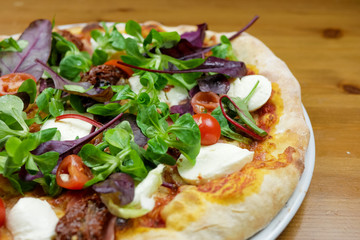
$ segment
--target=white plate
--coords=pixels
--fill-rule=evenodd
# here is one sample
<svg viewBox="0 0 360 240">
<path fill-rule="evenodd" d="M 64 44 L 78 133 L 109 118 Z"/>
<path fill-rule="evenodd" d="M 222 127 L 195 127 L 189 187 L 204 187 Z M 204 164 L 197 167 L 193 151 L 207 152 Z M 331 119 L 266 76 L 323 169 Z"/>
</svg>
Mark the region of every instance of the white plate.
<svg viewBox="0 0 360 240">
<path fill-rule="evenodd" d="M 308 148 L 305 157 L 305 167 L 304 171 L 296 188 L 294 192 L 286 204 L 274 219 L 262 230 L 249 239 L 254 240 L 272 240 L 277 238 L 286 227 L 292 219 L 296 213 L 303 201 L 309 187 L 312 177 L 315 164 L 315 142 L 314 135 L 311 123 L 308 115 L 304 107 L 303 108 L 306 122 L 310 130 L 310 139 Z"/>
</svg>

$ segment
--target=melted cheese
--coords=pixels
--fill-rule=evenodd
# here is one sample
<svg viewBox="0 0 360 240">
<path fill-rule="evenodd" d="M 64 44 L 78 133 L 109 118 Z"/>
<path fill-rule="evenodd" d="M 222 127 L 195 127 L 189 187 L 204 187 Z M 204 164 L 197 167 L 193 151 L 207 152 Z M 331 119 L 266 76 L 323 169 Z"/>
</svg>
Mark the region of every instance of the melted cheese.
<svg viewBox="0 0 360 240">
<path fill-rule="evenodd" d="M 53 118 L 46 121 L 41 128 L 41 130 L 52 128 L 57 128 L 58 130 L 61 134 L 61 141 L 70 140 L 74 140 L 77 138 L 81 138 L 87 135 L 91 132 L 92 126 L 91 124 L 86 122 L 82 120 L 70 118 L 57 121 Z M 64 114 L 68 114 L 73 113 L 79 114 L 77 112 L 73 111 L 65 111 Z M 82 114 L 90 118 L 93 116 L 90 114 Z"/>
<path fill-rule="evenodd" d="M 14 240 L 48 240 L 52 239 L 55 235 L 55 229 L 58 219 L 55 213 L 47 202 L 36 198 L 29 197 L 25 197 L 20 199 L 8 213 L 7 216 L 7 221 L 6 225 L 11 232 L 14 237 Z"/>
<path fill-rule="evenodd" d="M 196 159 L 196 163 L 193 167 L 191 164 L 182 154 L 177 163 L 180 176 L 187 182 L 191 184 L 198 184 L 207 182 L 211 180 L 217 179 L 232 173 L 238 171 L 243 168 L 246 163 L 252 161 L 254 153 L 231 144 L 223 143 L 218 143 L 208 146 L 202 146 L 199 154 Z"/>
</svg>

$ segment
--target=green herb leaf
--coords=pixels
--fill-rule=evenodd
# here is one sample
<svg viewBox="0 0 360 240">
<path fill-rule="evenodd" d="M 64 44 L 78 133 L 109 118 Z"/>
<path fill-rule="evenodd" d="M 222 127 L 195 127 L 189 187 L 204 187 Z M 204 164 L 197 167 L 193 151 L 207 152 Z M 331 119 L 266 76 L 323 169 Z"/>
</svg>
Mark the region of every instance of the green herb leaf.
<svg viewBox="0 0 360 240">
<path fill-rule="evenodd" d="M 125 30 L 127 34 L 134 36 L 139 42 L 143 42 L 144 39 L 143 38 L 141 33 L 142 31 L 141 26 L 136 22 L 132 20 L 128 20 L 125 26 Z"/>
<path fill-rule="evenodd" d="M 28 44 L 28 42 L 24 40 L 21 40 L 17 41 L 10 37 L 11 38 L 7 38 L 1 41 L 0 42 L 0 53 L 1 51 L 6 52 L 21 52 Z"/>
</svg>

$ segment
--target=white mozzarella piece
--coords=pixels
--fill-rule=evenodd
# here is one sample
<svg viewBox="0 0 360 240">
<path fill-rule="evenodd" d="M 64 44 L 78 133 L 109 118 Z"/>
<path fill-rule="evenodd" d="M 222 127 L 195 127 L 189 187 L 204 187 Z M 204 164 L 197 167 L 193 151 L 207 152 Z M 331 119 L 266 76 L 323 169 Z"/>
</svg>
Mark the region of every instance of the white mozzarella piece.
<svg viewBox="0 0 360 240">
<path fill-rule="evenodd" d="M 8 211 L 6 224 L 8 228 L 11 232 L 15 240 L 48 240 L 52 239 L 55 235 L 55 229 L 58 219 L 55 213 L 47 202 L 36 198 L 29 197 L 25 197 L 20 199 L 14 206 L 11 210 Z"/>
<path fill-rule="evenodd" d="M 254 152 L 252 152 L 234 145 L 225 143 L 215 143 L 217 144 L 206 146 L 202 146 L 199 154 L 196 159 L 196 164 L 193 166 L 182 154 L 177 162 L 179 174 L 185 181 L 191 184 L 199 184 L 222 177 L 237 171 L 241 170 L 247 163 L 252 161 Z"/>
<path fill-rule="evenodd" d="M 239 97 L 243 99 L 248 96 L 248 95 L 254 87 L 258 80 L 259 83 L 253 95 L 248 102 L 248 107 L 249 111 L 254 111 L 258 109 L 262 106 L 267 102 L 271 95 L 272 89 L 271 82 L 265 77 L 261 75 L 248 75 L 241 78 L 241 79 L 237 78 L 230 84 L 230 88 L 227 95 L 231 97 Z"/>
<path fill-rule="evenodd" d="M 185 100 L 188 96 L 188 92 L 187 89 L 184 88 L 179 86 L 173 86 L 169 91 L 165 92 L 165 94 L 167 99 L 168 100 L 164 102 L 168 103 L 171 106 L 175 105 L 179 105 L 181 101 Z M 163 92 L 162 90 L 161 92 Z"/>
<path fill-rule="evenodd" d="M 128 79 L 131 90 L 137 94 L 139 94 L 140 90 L 144 87 L 143 86 L 140 82 L 140 77 L 138 75 L 134 75 L 132 76 Z"/>
<path fill-rule="evenodd" d="M 57 121 L 53 118 L 46 121 L 41 128 L 41 130 L 52 128 L 57 128 L 61 134 L 61 141 L 70 140 L 74 140 L 78 137 L 79 138 L 83 137 L 89 134 L 90 133 L 93 125 L 82 120 L 70 118 L 64 119 Z M 65 111 L 64 114 L 70 114 L 72 113 L 79 114 L 78 112 L 74 111 Z M 87 117 L 92 118 L 92 114 L 81 114 Z"/>
<path fill-rule="evenodd" d="M 137 185 L 135 189 L 135 193 L 133 201 L 131 204 L 140 204 L 141 208 L 146 209 L 150 211 L 154 208 L 155 204 L 155 200 L 151 197 L 158 189 L 162 183 L 162 180 L 161 175 L 164 168 L 164 164 L 159 164 L 156 168 L 150 171 L 145 179 Z"/>
</svg>

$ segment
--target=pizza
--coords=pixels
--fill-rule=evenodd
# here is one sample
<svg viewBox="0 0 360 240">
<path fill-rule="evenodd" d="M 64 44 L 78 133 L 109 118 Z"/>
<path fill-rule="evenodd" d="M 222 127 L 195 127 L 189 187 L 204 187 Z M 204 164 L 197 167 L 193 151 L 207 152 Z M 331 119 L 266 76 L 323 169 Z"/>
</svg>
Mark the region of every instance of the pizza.
<svg viewBox="0 0 360 240">
<path fill-rule="evenodd" d="M 97 23 L 55 27 L 47 20 L 36 20 L 18 37 L 2 37 L 0 46 L 0 239 L 247 239 L 265 227 L 284 206 L 296 187 L 304 169 L 304 161 L 309 139 L 309 131 L 304 118 L 299 84 L 284 62 L 278 58 L 258 39 L 245 32 L 258 18 L 254 19 L 239 32 L 219 33 L 208 30 L 208 25 L 168 27 L 156 22 Z"/>
</svg>

